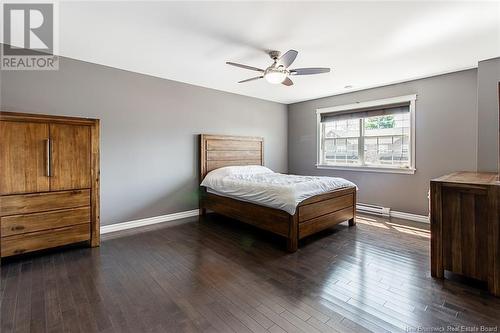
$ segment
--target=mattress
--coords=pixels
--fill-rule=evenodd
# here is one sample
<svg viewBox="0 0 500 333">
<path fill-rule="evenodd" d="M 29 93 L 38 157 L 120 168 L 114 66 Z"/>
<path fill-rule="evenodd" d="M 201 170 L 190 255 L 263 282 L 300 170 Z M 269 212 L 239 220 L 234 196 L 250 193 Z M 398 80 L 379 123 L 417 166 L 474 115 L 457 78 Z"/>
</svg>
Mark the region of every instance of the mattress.
<svg viewBox="0 0 500 333">
<path fill-rule="evenodd" d="M 308 198 L 321 194 L 344 188 L 353 187 L 357 186 L 353 183 L 343 178 L 333 177 L 304 176 L 276 173 L 266 168 L 262 167 L 261 173 L 258 166 L 252 166 L 253 171 L 247 172 L 249 168 L 241 167 L 242 172 L 238 172 L 238 167 L 228 167 L 215 170 L 209 173 L 202 182 L 201 185 L 207 187 L 207 192 L 215 194 L 282 210 L 292 215 L 294 214 L 299 203 Z M 236 171 L 226 172 L 225 168 L 236 168 Z"/>
</svg>

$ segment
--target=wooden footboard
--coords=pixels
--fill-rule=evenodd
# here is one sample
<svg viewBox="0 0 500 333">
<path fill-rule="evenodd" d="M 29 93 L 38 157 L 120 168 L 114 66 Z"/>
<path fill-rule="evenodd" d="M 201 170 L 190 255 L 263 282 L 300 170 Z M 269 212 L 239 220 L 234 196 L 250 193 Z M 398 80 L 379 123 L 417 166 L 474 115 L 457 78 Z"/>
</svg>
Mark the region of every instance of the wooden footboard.
<svg viewBox="0 0 500 333">
<path fill-rule="evenodd" d="M 274 233 L 287 238 L 287 250 L 294 253 L 298 248 L 298 240 L 348 220 L 350 226 L 354 226 L 356 194 L 356 188 L 352 187 L 326 193 L 312 197 L 299 204 L 294 215 L 290 215 L 284 211 L 209 193 L 203 187 L 200 196 L 200 203 L 201 215 L 205 214 L 207 209 Z"/>
<path fill-rule="evenodd" d="M 294 215 L 290 216 L 290 231 L 287 243 L 287 250 L 294 253 L 298 248 L 298 240 L 334 226 L 342 222 L 349 221 L 349 226 L 355 225 L 356 199 L 356 187 L 349 187 L 351 188 L 342 189 L 315 196 L 305 200 L 299 204 Z"/>
<path fill-rule="evenodd" d="M 353 187 L 315 196 L 300 203 L 297 209 L 299 227 L 298 238 L 300 239 L 337 224 L 344 221 L 350 221 L 350 225 L 354 224 L 356 195 L 356 189 Z"/>
</svg>

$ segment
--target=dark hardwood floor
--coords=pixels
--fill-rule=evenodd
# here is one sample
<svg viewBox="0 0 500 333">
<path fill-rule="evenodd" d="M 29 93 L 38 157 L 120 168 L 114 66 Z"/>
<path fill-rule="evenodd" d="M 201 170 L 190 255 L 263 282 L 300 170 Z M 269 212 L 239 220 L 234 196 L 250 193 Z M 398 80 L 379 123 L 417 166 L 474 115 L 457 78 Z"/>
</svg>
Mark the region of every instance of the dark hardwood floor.
<svg viewBox="0 0 500 333">
<path fill-rule="evenodd" d="M 202 221 L 172 226 L 163 225 L 106 235 L 100 248 L 75 248 L 1 261 L 1 332 L 180 332 L 184 331 L 231 332 L 360 332 L 414 331 L 437 332 L 444 330 L 489 327 L 497 330 L 500 323 L 500 299 L 490 296 L 480 286 L 472 286 L 456 279 L 442 281 L 431 279 L 429 267 L 429 230 L 422 224 L 358 215 L 356 226 L 350 228 L 343 224 L 305 240 L 295 254 L 284 253 L 286 242 L 278 237 L 217 215 L 210 215 Z"/>
</svg>

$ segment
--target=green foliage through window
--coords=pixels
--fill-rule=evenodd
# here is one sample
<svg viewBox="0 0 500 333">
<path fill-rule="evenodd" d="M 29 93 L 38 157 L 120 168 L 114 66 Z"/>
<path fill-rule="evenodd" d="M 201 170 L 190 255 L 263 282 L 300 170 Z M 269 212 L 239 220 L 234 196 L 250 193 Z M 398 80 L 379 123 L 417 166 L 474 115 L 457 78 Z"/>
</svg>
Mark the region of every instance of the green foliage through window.
<svg viewBox="0 0 500 333">
<path fill-rule="evenodd" d="M 388 116 L 384 116 L 369 118 L 365 118 L 365 128 L 368 129 L 379 129 L 390 128 L 394 128 L 395 124 L 394 116 L 390 115 Z"/>
</svg>

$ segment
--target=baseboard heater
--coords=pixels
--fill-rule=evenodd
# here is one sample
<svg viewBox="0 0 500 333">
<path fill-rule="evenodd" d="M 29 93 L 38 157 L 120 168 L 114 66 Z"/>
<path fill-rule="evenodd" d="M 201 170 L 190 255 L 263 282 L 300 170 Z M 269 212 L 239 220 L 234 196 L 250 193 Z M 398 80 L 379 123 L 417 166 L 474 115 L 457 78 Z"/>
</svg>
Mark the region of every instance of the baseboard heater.
<svg viewBox="0 0 500 333">
<path fill-rule="evenodd" d="M 390 216 L 390 208 L 374 205 L 359 203 L 356 206 L 357 211 L 361 213 L 365 213 L 388 217 Z"/>
</svg>

